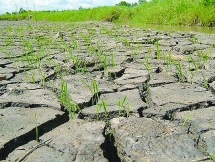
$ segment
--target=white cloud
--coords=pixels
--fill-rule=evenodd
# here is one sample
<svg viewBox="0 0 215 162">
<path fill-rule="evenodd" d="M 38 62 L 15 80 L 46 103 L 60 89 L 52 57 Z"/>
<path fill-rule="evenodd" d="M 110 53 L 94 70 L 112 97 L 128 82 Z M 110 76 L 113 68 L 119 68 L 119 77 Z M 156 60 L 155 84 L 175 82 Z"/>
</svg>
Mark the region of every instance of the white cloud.
<svg viewBox="0 0 215 162">
<path fill-rule="evenodd" d="M 0 0 L 0 14 L 8 12 L 19 11 L 20 8 L 22 8 L 26 10 L 28 9 L 30 10 L 34 10 L 34 8 L 37 10 L 60 10 L 73 9 L 77 9 L 81 6 L 85 8 L 100 6 L 114 5 L 120 2 L 122 0 Z M 139 1 L 137 0 L 124 0 L 127 2 L 133 3 Z"/>
</svg>

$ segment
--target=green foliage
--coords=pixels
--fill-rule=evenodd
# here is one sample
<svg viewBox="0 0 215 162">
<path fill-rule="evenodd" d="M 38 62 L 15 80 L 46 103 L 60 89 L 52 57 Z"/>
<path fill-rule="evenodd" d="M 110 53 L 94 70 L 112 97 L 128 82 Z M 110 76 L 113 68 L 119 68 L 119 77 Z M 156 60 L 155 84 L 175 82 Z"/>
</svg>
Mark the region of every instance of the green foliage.
<svg viewBox="0 0 215 162">
<path fill-rule="evenodd" d="M 139 4 L 136 2 L 132 3 L 131 2 L 131 7 L 137 6 Z"/>
<path fill-rule="evenodd" d="M 186 116 L 182 124 L 182 128 L 184 128 L 185 124 L 187 123 L 190 118 L 190 114 L 186 115 Z"/>
<path fill-rule="evenodd" d="M 71 119 L 75 117 L 75 112 L 78 110 L 80 110 L 80 108 L 77 103 L 74 102 L 70 97 L 68 93 L 68 88 L 67 83 L 66 81 L 62 79 L 61 82 L 61 92 L 59 97 L 60 99 L 61 104 L 65 107 L 64 108 L 68 110 L 70 114 L 70 117 Z"/>
<path fill-rule="evenodd" d="M 202 3 L 206 6 L 214 6 L 215 8 L 215 0 L 202 0 Z"/>
<path fill-rule="evenodd" d="M 19 14 L 27 12 L 27 11 L 22 8 L 19 9 Z"/>
<path fill-rule="evenodd" d="M 144 0 L 139 0 L 138 3 L 139 5 L 136 3 L 131 4 L 127 2 L 122 1 L 115 6 L 110 6 L 96 7 L 91 9 L 71 10 L 67 10 L 59 12 L 49 11 L 39 11 L 31 12 L 33 11 L 24 12 L 20 9 L 21 13 L 7 14 L 9 13 L 0 15 L 0 20 L 22 20 L 27 18 L 28 14 L 33 15 L 32 20 L 53 21 L 75 22 L 79 21 L 96 20 L 101 20 L 120 23 L 124 23 L 135 24 L 140 22 L 144 24 L 174 25 L 181 25 L 204 26 L 213 26 L 215 21 L 214 6 L 215 8 L 215 0 L 152 0 L 148 2 Z"/>
<path fill-rule="evenodd" d="M 130 7 L 131 5 L 132 4 L 125 1 L 121 1 L 121 2 L 115 5 L 120 6 L 125 6 Z"/>
<path fill-rule="evenodd" d="M 139 4 L 147 3 L 147 1 L 145 0 L 138 0 L 138 4 L 141 5 Z"/>
<path fill-rule="evenodd" d="M 98 86 L 98 82 L 97 84 L 96 80 L 91 80 L 89 85 L 86 81 L 82 80 L 81 81 L 90 91 L 92 95 L 92 105 L 96 104 L 98 101 L 99 95 Z"/>
<path fill-rule="evenodd" d="M 209 26 L 215 19 L 215 15 L 213 14 L 214 10 L 214 6 L 206 6 L 202 4 L 202 0 L 177 0 L 179 1 L 171 0 L 154 0 L 147 3 L 143 3 L 143 4 L 136 7 L 134 13 L 133 21 L 138 22 L 136 21 L 143 22 L 149 24 L 153 24 L 174 25 L 190 25 L 205 26 Z"/>
</svg>

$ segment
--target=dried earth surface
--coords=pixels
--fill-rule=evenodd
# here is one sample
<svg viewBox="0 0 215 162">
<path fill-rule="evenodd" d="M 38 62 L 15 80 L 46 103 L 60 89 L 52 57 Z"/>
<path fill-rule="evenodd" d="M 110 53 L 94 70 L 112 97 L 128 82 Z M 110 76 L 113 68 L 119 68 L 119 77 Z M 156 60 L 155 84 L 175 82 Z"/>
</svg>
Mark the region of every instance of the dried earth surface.
<svg viewBox="0 0 215 162">
<path fill-rule="evenodd" d="M 96 21 L 73 23 L 63 23 L 20 21 L 15 22 L 1 21 L 0 26 L 0 161 L 35 162 L 92 162 L 154 162 L 158 161 L 165 162 L 179 161 L 183 162 L 214 161 L 215 149 L 215 34 L 191 33 L 176 31 L 170 32 L 136 28 L 130 28 L 126 25 L 120 26 L 107 22 Z"/>
</svg>

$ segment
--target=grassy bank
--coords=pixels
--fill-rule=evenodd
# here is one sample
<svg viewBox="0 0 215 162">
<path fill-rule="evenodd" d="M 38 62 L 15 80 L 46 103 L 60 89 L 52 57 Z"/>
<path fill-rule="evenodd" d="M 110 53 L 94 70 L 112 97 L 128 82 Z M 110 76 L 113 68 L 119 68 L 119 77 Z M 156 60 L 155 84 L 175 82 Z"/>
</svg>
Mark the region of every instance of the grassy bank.
<svg viewBox="0 0 215 162">
<path fill-rule="evenodd" d="M 215 26 L 215 0 L 154 0 L 134 7 L 118 6 L 110 6 L 98 7 L 90 9 L 74 10 L 69 10 L 57 12 L 55 11 L 47 12 L 41 11 L 24 13 L 20 14 L 4 14 L 0 16 L 0 20 L 20 20 L 28 18 L 28 15 L 32 15 L 32 20 L 58 21 L 73 22 L 91 20 L 100 20 L 116 22 L 121 23 L 143 23 L 148 24 L 171 25 L 178 25 L 201 26 Z"/>
</svg>

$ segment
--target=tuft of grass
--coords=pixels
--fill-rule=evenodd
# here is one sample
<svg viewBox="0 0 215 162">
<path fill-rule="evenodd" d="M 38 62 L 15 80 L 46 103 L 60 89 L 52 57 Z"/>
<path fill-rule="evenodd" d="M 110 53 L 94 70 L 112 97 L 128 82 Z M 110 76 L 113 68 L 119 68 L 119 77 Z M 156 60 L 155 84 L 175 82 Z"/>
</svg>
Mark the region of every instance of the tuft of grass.
<svg viewBox="0 0 215 162">
<path fill-rule="evenodd" d="M 119 106 L 119 110 L 118 113 L 120 117 L 121 113 L 121 112 L 124 108 L 126 100 L 126 98 L 127 100 L 126 95 L 121 102 L 121 100 L 117 100 L 118 108 Z"/>
<path fill-rule="evenodd" d="M 185 125 L 188 121 L 190 117 L 190 114 L 186 115 L 186 116 L 182 124 L 182 127 L 183 129 Z"/>
<path fill-rule="evenodd" d="M 88 83 L 87 85 L 87 82 L 83 80 L 80 81 L 90 90 L 90 91 L 92 95 L 92 105 L 97 104 L 99 96 L 98 88 L 98 84 L 97 84 L 96 80 L 91 80 L 89 85 Z"/>
<path fill-rule="evenodd" d="M 208 82 L 205 76 L 203 75 L 202 74 L 203 80 L 203 87 L 207 89 L 208 91 L 210 87 Z"/>
<path fill-rule="evenodd" d="M 61 104 L 69 111 L 70 117 L 71 119 L 75 118 L 76 112 L 78 110 L 80 110 L 80 108 L 78 104 L 73 101 L 70 97 L 68 93 L 68 88 L 67 83 L 66 81 L 62 79 L 61 82 L 61 89 L 60 98 L 59 96 Z"/>
<path fill-rule="evenodd" d="M 148 56 L 145 57 L 145 62 L 143 61 L 142 63 L 144 67 L 145 67 L 148 72 L 148 76 L 149 75 L 152 73 L 153 69 L 152 65 L 150 64 Z"/>
<path fill-rule="evenodd" d="M 214 153 L 210 156 L 210 160 L 213 160 L 215 156 L 215 153 Z"/>
<path fill-rule="evenodd" d="M 174 61 L 174 64 L 177 70 L 177 72 L 175 74 L 176 77 L 178 78 L 179 82 L 186 82 L 187 80 L 184 74 L 184 71 L 182 65 L 180 61 Z"/>
<path fill-rule="evenodd" d="M 158 41 L 157 41 L 153 44 L 155 44 L 156 50 L 156 59 L 160 59 L 161 57 L 161 52 L 160 47 Z"/>
</svg>

